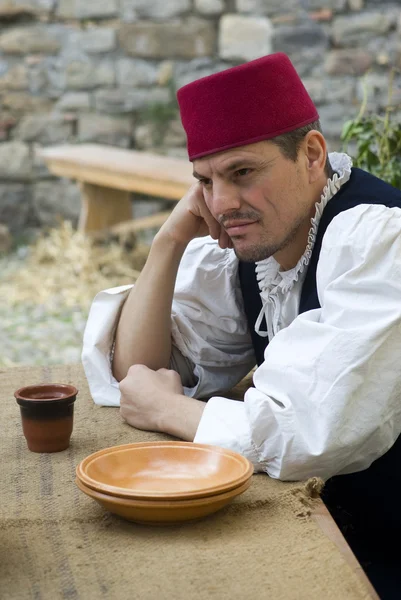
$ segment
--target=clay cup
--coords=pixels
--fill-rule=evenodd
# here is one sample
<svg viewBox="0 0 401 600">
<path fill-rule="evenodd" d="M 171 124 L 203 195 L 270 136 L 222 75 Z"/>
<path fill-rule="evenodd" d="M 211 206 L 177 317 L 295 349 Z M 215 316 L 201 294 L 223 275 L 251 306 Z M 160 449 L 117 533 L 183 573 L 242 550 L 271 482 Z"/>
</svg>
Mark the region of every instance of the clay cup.
<svg viewBox="0 0 401 600">
<path fill-rule="evenodd" d="M 63 451 L 69 447 L 73 426 L 74 404 L 78 391 L 74 386 L 65 384 L 52 384 L 30 385 L 19 389 L 14 394 L 20 408 L 23 432 L 26 439 L 29 450 L 40 453 L 49 453 Z"/>
</svg>

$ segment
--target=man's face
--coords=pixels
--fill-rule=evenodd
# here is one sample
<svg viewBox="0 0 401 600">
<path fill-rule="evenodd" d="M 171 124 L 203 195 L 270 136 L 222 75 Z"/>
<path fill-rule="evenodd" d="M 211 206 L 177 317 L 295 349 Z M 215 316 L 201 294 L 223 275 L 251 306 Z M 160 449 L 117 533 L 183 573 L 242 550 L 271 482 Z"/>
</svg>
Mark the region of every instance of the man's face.
<svg viewBox="0 0 401 600">
<path fill-rule="evenodd" d="M 254 262 L 264 259 L 288 247 L 297 236 L 301 228 L 305 229 L 305 223 L 309 223 L 316 193 L 310 182 L 305 153 L 300 152 L 296 162 L 284 157 L 280 149 L 271 142 L 264 141 L 211 155 L 194 161 L 194 174 L 200 181 L 203 188 L 205 202 L 214 217 L 226 231 L 232 241 L 235 252 L 240 260 Z"/>
</svg>

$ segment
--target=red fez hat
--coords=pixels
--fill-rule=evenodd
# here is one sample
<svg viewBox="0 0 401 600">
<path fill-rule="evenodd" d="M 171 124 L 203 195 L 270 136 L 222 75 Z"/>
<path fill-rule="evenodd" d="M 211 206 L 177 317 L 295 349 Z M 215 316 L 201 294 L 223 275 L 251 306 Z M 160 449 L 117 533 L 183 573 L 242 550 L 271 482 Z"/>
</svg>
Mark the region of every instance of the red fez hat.
<svg viewBox="0 0 401 600">
<path fill-rule="evenodd" d="M 177 93 L 182 122 L 187 135 L 188 154 L 191 161 L 206 155 L 272 138 L 306 125 L 319 118 L 317 111 L 301 80 L 287 55 L 280 53 L 275 53 L 197 80 L 180 88 Z"/>
</svg>

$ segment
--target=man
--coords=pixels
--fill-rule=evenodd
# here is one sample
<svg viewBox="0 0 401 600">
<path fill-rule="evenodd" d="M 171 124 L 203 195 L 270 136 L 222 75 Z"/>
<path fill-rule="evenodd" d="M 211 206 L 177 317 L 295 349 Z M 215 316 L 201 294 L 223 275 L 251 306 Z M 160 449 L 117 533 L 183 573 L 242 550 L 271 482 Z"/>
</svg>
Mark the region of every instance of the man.
<svg viewBox="0 0 401 600">
<path fill-rule="evenodd" d="M 101 292 L 92 306 L 84 342 L 83 361 L 95 403 L 121 405 L 121 414 L 133 427 L 169 433 L 186 440 L 226 446 L 247 456 L 258 470 L 284 480 L 300 480 L 319 475 L 327 482 L 326 501 L 339 522 L 345 515 L 353 528 L 348 538 L 363 561 L 365 557 L 358 547 L 368 522 L 372 530 L 362 543 L 379 542 L 382 528 L 401 528 L 401 520 L 397 507 L 401 458 L 401 233 L 401 192 L 363 171 L 351 168 L 351 160 L 345 154 L 328 154 L 315 107 L 287 56 L 280 52 L 190 83 L 177 92 L 196 181 L 155 237 L 149 257 L 135 287 Z M 236 384 L 257 362 L 253 385 L 241 403 L 216 395 Z M 383 578 L 379 568 L 370 576 L 379 587 Z M 206 404 L 198 398 L 213 396 Z"/>
</svg>

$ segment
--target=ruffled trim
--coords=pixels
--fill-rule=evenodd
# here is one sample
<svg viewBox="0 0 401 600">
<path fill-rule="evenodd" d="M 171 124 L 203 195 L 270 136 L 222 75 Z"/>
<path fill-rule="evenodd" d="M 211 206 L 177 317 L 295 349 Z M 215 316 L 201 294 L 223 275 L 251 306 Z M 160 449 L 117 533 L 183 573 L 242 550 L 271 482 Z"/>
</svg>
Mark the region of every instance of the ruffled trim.
<svg viewBox="0 0 401 600">
<path fill-rule="evenodd" d="M 279 263 L 272 257 L 256 263 L 255 269 L 263 305 L 255 324 L 255 332 L 262 337 L 272 338 L 278 323 L 280 308 L 280 302 L 277 295 L 279 291 L 284 295 L 293 287 L 308 266 L 316 239 L 319 223 L 324 210 L 328 203 L 349 179 L 351 174 L 352 160 L 347 154 L 334 152 L 329 155 L 332 167 L 335 172 L 332 178 L 328 179 L 319 201 L 315 205 L 315 214 L 311 221 L 311 227 L 308 234 L 308 241 L 305 251 L 295 267 L 286 271 L 281 271 Z M 273 324 L 268 321 L 267 308 L 270 303 L 273 308 Z M 261 325 L 264 317 L 267 325 L 267 330 L 261 330 Z"/>
<path fill-rule="evenodd" d="M 302 256 L 295 267 L 286 271 L 280 271 L 280 265 L 273 257 L 257 262 L 255 268 L 260 291 L 263 296 L 267 293 L 271 294 L 276 288 L 284 293 L 289 291 L 297 281 L 309 263 L 312 253 L 316 238 L 318 226 L 324 210 L 328 203 L 340 189 L 349 179 L 351 174 L 352 162 L 351 158 L 347 155 L 343 153 L 332 152 L 329 156 L 332 167 L 336 172 L 331 179 L 328 179 L 327 183 L 323 190 L 320 200 L 315 205 L 315 214 L 311 221 L 311 227 L 308 234 L 308 240 L 306 248 Z"/>
</svg>

